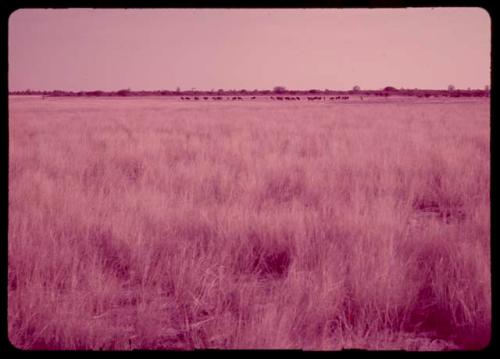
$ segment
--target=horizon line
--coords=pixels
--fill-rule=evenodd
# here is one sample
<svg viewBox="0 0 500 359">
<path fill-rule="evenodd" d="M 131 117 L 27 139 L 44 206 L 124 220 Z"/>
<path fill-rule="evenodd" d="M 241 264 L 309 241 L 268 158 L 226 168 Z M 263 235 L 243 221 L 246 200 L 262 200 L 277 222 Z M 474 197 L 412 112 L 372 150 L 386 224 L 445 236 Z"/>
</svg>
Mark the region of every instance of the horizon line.
<svg viewBox="0 0 500 359">
<path fill-rule="evenodd" d="M 240 89 L 198 89 L 194 88 L 188 89 L 155 89 L 149 90 L 143 89 L 121 88 L 110 90 L 103 90 L 99 89 L 85 90 L 39 89 L 33 89 L 29 88 L 20 90 L 9 90 L 8 93 L 19 92 L 65 92 L 69 93 L 92 92 L 96 92 L 109 93 L 122 91 L 133 92 L 175 92 L 179 93 L 186 92 L 205 92 L 209 93 L 224 92 L 277 92 L 307 92 L 311 91 L 320 92 L 352 92 L 375 91 L 416 91 L 450 91 L 450 86 L 452 86 L 454 91 L 490 91 L 491 87 L 487 84 L 482 88 L 475 88 L 471 87 L 463 88 L 459 88 L 450 85 L 446 88 L 418 88 L 386 86 L 382 88 L 372 89 L 374 88 L 331 89 L 321 89 L 317 88 L 301 89 L 290 89 L 283 86 L 277 86 L 272 89 L 253 89 L 249 90 L 244 88 Z M 276 88 L 282 88 L 277 91 Z"/>
</svg>

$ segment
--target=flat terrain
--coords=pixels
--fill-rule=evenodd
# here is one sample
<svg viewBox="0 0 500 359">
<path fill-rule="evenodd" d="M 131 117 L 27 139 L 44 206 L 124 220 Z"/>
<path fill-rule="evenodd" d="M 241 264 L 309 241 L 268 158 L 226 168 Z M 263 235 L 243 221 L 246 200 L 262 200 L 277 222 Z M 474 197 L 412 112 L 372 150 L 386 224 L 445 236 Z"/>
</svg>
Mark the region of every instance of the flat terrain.
<svg viewBox="0 0 500 359">
<path fill-rule="evenodd" d="M 10 341 L 18 348 L 62 349 L 297 348 L 323 350 L 347 348 L 425 350 L 477 349 L 489 344 L 491 321 L 490 259 L 490 99 L 385 99 L 313 102 L 301 101 L 186 101 L 157 98 L 48 98 L 20 96 L 9 99 L 9 179 L 8 328 Z"/>
</svg>

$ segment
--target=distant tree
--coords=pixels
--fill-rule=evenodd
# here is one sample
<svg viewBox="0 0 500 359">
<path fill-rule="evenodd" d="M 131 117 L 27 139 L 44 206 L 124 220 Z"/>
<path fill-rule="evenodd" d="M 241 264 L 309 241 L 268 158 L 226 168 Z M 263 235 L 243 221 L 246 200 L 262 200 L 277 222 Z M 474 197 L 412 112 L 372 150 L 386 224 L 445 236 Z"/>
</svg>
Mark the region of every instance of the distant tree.
<svg viewBox="0 0 500 359">
<path fill-rule="evenodd" d="M 176 90 L 177 93 L 180 93 L 181 92 L 181 88 L 179 87 L 177 87 Z"/>
<path fill-rule="evenodd" d="M 353 91 L 357 92 L 361 90 L 360 87 L 361 86 L 356 85 L 353 87 Z"/>
<path fill-rule="evenodd" d="M 391 86 L 388 86 L 383 89 L 385 91 L 397 91 L 397 90 L 396 88 Z"/>
<path fill-rule="evenodd" d="M 117 91 L 117 95 L 120 96 L 126 96 L 130 95 L 131 91 L 130 89 L 124 89 Z"/>
<path fill-rule="evenodd" d="M 284 93 L 286 92 L 286 88 L 283 86 L 276 86 L 273 88 L 273 92 L 278 93 Z"/>
<path fill-rule="evenodd" d="M 488 85 L 485 86 L 485 91 L 489 91 L 490 89 Z"/>
<path fill-rule="evenodd" d="M 455 90 L 455 86 L 453 85 L 448 85 L 448 91 L 450 92 Z"/>
<path fill-rule="evenodd" d="M 103 91 L 97 90 L 95 91 L 91 91 L 86 93 L 87 96 L 103 96 Z"/>
</svg>

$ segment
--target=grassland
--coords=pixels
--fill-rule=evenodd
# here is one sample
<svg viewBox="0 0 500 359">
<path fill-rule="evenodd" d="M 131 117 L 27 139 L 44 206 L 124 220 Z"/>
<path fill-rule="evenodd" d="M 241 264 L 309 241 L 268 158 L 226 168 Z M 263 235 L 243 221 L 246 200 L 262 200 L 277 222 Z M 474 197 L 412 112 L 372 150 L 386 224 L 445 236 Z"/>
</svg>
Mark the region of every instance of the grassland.
<svg viewBox="0 0 500 359">
<path fill-rule="evenodd" d="M 424 101 L 414 100 L 365 103 L 282 103 L 260 101 L 189 103 L 151 98 L 111 99 L 10 97 L 9 108 L 8 332 L 11 344 L 24 349 L 138 349 L 247 348 L 299 348 L 309 350 L 337 350 L 343 348 L 420 350 L 479 349 L 489 343 L 491 322 L 490 255 L 490 154 L 489 99 Z"/>
</svg>

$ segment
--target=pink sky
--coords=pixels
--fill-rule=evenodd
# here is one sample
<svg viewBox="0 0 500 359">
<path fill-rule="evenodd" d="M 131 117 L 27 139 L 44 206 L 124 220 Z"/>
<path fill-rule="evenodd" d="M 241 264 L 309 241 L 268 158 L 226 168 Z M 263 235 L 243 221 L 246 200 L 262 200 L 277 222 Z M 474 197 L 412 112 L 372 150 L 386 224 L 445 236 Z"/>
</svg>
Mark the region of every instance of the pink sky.
<svg viewBox="0 0 500 359">
<path fill-rule="evenodd" d="M 230 10 L 164 9 L 145 10 L 39 9 L 18 10 L 9 18 L 9 90 L 113 90 L 128 88 L 133 90 L 182 89 L 270 89 L 279 85 L 292 89 L 351 89 L 355 84 L 365 89 L 378 89 L 386 86 L 443 89 L 452 83 L 457 88 L 483 88 L 490 83 L 490 17 L 482 8 L 428 8 L 422 9 L 237 9 Z"/>
</svg>

